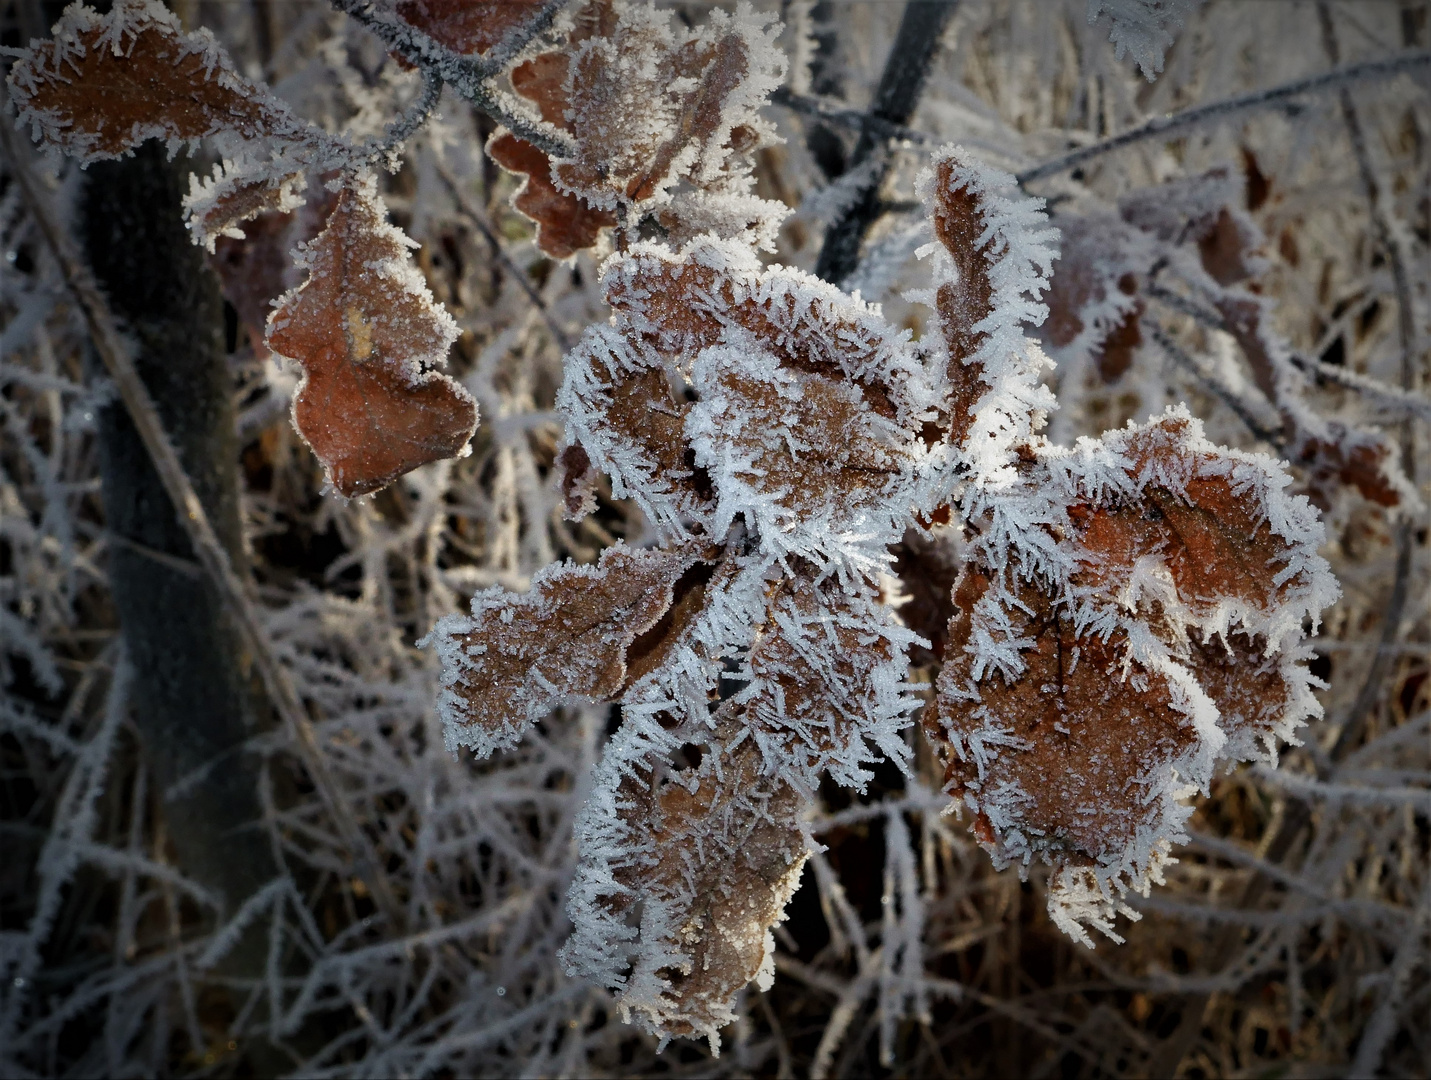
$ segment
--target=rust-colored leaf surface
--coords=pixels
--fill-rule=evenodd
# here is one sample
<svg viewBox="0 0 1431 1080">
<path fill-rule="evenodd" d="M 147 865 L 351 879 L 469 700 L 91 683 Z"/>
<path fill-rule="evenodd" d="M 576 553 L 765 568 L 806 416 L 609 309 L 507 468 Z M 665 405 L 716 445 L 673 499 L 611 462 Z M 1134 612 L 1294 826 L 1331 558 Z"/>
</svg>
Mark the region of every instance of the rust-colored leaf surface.
<svg viewBox="0 0 1431 1080">
<path fill-rule="evenodd" d="M 466 54 L 486 52 L 505 39 L 507 35 L 533 17 L 543 6 L 545 0 L 400 0 L 397 6 L 399 16 L 454 52 Z"/>
<path fill-rule="evenodd" d="M 308 281 L 285 296 L 270 317 L 267 342 L 272 351 L 301 363 L 305 376 L 294 398 L 294 424 L 321 460 L 334 487 L 349 498 L 376 490 L 424 463 L 462 454 L 475 428 L 478 413 L 472 397 L 455 381 L 430 369 L 442 363 L 459 330 L 434 300 L 409 257 L 411 242 L 387 221 L 372 178 L 344 187 L 324 229 L 302 254 Z"/>
<path fill-rule="evenodd" d="M 1125 639 L 1076 635 L 1071 621 L 1034 588 L 1022 587 L 1017 597 L 1029 610 L 1011 609 L 1015 632 L 1032 643 L 1022 654 L 1027 669 L 1013 681 L 977 676 L 974 653 L 968 650 L 975 627 L 974 607 L 989 588 L 989 577 L 973 569 L 963 576 L 954 594 L 956 614 L 949 627 L 944 666 L 937 681 L 938 701 L 926 709 L 923 726 L 944 762 L 947 790 L 974 814 L 976 836 L 997 858 L 1018 859 L 1031 852 L 1057 864 L 1086 861 L 1119 864 L 1142 835 L 1164 832 L 1177 805 L 1166 798 L 1148 799 L 1172 769 L 1195 751 L 1200 737 L 1189 717 L 1177 708 L 1165 676 L 1139 667 L 1124 668 Z M 1005 840 L 1016 832 L 1025 845 L 1015 852 Z"/>
<path fill-rule="evenodd" d="M 489 141 L 487 151 L 492 158 L 510 172 L 526 178 L 513 199 L 513 206 L 537 225 L 536 245 L 544 254 L 557 259 L 565 259 L 595 244 L 601 230 L 614 225 L 617 219 L 611 211 L 594 209 L 578 197 L 558 190 L 551 180 L 551 163 L 545 153 L 511 133 L 502 131 Z"/>
<path fill-rule="evenodd" d="M 728 340 L 731 327 L 738 327 L 787 369 L 856 385 L 870 412 L 908 424 L 914 408 L 907 386 L 917 375 L 908 345 L 876 314 L 827 284 L 795 270 L 731 265 L 719 248 L 708 241 L 698 240 L 679 253 L 656 247 L 644 248 L 610 266 L 602 280 L 606 298 L 617 313 L 618 323 L 629 335 L 688 370 L 701 350 Z"/>
<path fill-rule="evenodd" d="M 223 129 L 256 139 L 284 125 L 286 114 L 266 93 L 237 74 L 230 61 L 207 31 L 184 34 L 176 18 L 160 5 L 142 0 L 118 0 L 106 15 L 76 4 L 68 9 L 54 29 L 54 40 L 38 43 L 12 67 L 8 82 L 21 116 L 49 141 L 84 162 L 117 157 L 148 139 L 195 140 Z"/>
<path fill-rule="evenodd" d="M 977 196 L 966 186 L 955 186 L 955 164 L 945 161 L 936 167 L 936 189 L 940 194 L 934 205 L 933 227 L 936 238 L 944 246 L 957 272 L 955 279 L 941 284 L 936 292 L 936 307 L 940 328 L 948 345 L 950 392 L 950 440 L 956 444 L 963 443 L 972 422 L 974 408 L 985 389 L 980 379 L 982 366 L 968 361 L 982 342 L 982 334 L 972 330 L 989 313 L 992 297 L 987 244 L 979 244 L 985 227 Z"/>
<path fill-rule="evenodd" d="M 539 225 L 538 247 L 557 258 L 593 244 L 601 227 L 614 223 L 617 204 L 642 207 L 683 177 L 698 187 L 722 181 L 733 157 L 750 153 L 768 133 L 739 92 L 757 75 L 771 89 L 774 85 L 773 53 L 747 15 L 713 18 L 722 29 L 714 34 L 671 29 L 669 15 L 648 7 L 592 0 L 575 9 L 565 47 L 535 56 L 512 69 L 513 90 L 537 106 L 543 120 L 563 131 L 575 147 L 572 156 L 553 161 L 506 131 L 494 138 L 488 150 L 506 169 L 529 178 L 513 205 Z M 765 68 L 752 72 L 751 41 L 759 41 Z"/>
<path fill-rule="evenodd" d="M 1274 533 L 1263 500 L 1216 454 L 1189 450 L 1184 443 L 1188 430 L 1186 422 L 1168 418 L 1139 430 L 1121 448 L 1129 462 L 1129 478 L 1147 478 L 1161 471 L 1178 476 L 1180 490 L 1175 493 L 1156 481 L 1141 484 L 1140 498 L 1111 501 L 1101 505 L 1073 504 L 1069 509 L 1080 565 L 1072 582 L 1126 608 L 1167 603 L 1159 593 L 1164 572 L 1180 606 L 1194 619 L 1213 618 L 1218 608 L 1232 602 L 1258 614 L 1272 611 L 1305 582 L 1305 575 L 1283 573 L 1300 554 L 1298 546 Z"/>
<path fill-rule="evenodd" d="M 766 774 L 759 750 L 732 731 L 719 729 L 695 769 L 654 783 L 632 779 L 623 784 L 619 800 L 621 818 L 630 835 L 625 857 L 614 873 L 633 905 L 640 904 L 656 917 L 643 920 L 640 958 L 618 1003 L 661 1034 L 717 1037 L 717 1030 L 734 1020 L 734 996 L 752 980 L 767 990 L 774 978 L 774 942 L 771 933 L 796 889 L 809 849 L 798 823 L 805 801 L 786 781 Z"/>
<path fill-rule="evenodd" d="M 635 497 L 658 524 L 674 528 L 685 518 L 703 519 L 709 514 L 712 493 L 703 470 L 697 469 L 684 429 L 691 404 L 675 394 L 664 369 L 636 350 L 613 328 L 602 326 L 592 328 L 566 358 L 565 380 L 556 405 L 572 420 L 572 431 L 589 465 L 611 475 L 615 498 Z"/>
<path fill-rule="evenodd" d="M 482 754 L 514 745 L 528 727 L 562 702 L 573 698 L 607 699 L 616 695 L 628 681 L 628 654 L 639 637 L 653 630 L 672 606 L 674 590 L 698 559 L 696 551 L 635 550 L 620 546 L 606 549 L 596 567 L 556 563 L 537 575 L 529 592 L 520 596 L 495 588 L 474 596 L 471 616 L 452 615 L 440 621 L 429 639 L 444 660 L 444 685 L 439 706 L 447 719 L 449 745 L 468 745 Z"/>
<path fill-rule="evenodd" d="M 701 400 L 694 408 L 686 430 L 692 434 L 696 460 L 714 477 L 723 514 L 744 513 L 760 527 L 762 535 L 791 534 L 791 543 L 799 550 L 797 537 L 808 532 L 827 534 L 856 528 L 865 515 L 888 514 L 893 492 L 912 469 L 915 451 L 912 439 L 867 406 L 866 398 L 852 383 L 779 366 L 771 357 L 744 343 L 704 351 L 693 372 L 693 384 Z"/>
<path fill-rule="evenodd" d="M 767 771 L 794 778 L 813 791 L 825 771 L 844 786 L 861 787 L 867 778 L 863 766 L 887 755 L 901 761 L 904 753 L 897 732 L 915 702 L 904 696 L 901 686 L 907 635 L 878 603 L 873 589 L 858 597 L 829 582 L 790 577 L 775 590 L 749 656 L 750 684 L 722 706 L 720 718 L 746 728 L 765 758 Z"/>
</svg>

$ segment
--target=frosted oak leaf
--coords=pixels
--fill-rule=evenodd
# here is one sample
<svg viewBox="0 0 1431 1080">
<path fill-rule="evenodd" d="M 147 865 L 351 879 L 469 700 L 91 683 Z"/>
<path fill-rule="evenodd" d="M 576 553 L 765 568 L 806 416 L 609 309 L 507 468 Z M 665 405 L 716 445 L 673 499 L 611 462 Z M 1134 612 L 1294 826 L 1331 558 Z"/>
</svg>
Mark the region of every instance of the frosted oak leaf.
<svg viewBox="0 0 1431 1080">
<path fill-rule="evenodd" d="M 399 17 L 458 54 L 485 53 L 500 43 L 512 32 L 535 16 L 544 5 L 545 0 L 400 0 L 396 7 Z"/>
<path fill-rule="evenodd" d="M 295 427 L 314 450 L 334 487 L 348 498 L 374 491 L 425 462 L 463 455 L 477 422 L 476 402 L 457 382 L 431 369 L 442 365 L 459 329 L 434 300 L 408 254 L 415 244 L 388 222 L 372 176 L 347 180 L 322 232 L 302 250 L 301 263 L 308 275 L 305 283 L 281 297 L 268 322 L 267 344 L 274 352 L 301 363 L 305 373 L 292 404 Z"/>
<path fill-rule="evenodd" d="M 1291 479 L 1272 459 L 1215 448 L 1183 410 L 1143 427 L 1116 431 L 1069 452 L 1046 446 L 1026 469 L 1027 490 L 993 507 L 956 590 L 937 702 L 926 710 L 925 728 L 945 761 L 947 789 L 975 816 L 976 832 L 999 863 L 1051 863 L 1050 914 L 1061 927 L 1087 943 L 1085 923 L 1109 934 L 1127 889 L 1147 892 L 1183 835 L 1187 795 L 1206 788 L 1218 760 L 1275 757 L 1277 744 L 1319 711 L 1302 631 L 1337 594 L 1317 549 L 1322 533 L 1311 505 L 1282 491 Z M 1011 531 L 1012 521 L 1029 522 L 1032 538 Z"/>
<path fill-rule="evenodd" d="M 567 700 L 582 698 L 602 700 L 616 696 L 629 680 L 660 661 L 660 643 L 669 627 L 650 634 L 673 608 L 678 615 L 689 588 L 678 590 L 684 576 L 698 561 L 697 551 L 632 550 L 619 546 L 607 549 L 595 567 L 556 563 L 536 575 L 530 592 L 520 597 L 496 587 L 473 598 L 470 616 L 450 615 L 437 624 L 430 639 L 444 663 L 444 686 L 438 706 L 449 720 L 446 734 L 450 750 L 462 744 L 483 755 L 514 746 L 530 725 Z"/>
<path fill-rule="evenodd" d="M 118 157 L 150 138 L 164 139 L 172 146 L 227 130 L 252 140 L 297 128 L 290 112 L 263 89 L 240 76 L 208 30 L 185 33 L 173 13 L 155 0 L 119 0 L 103 15 L 81 4 L 71 4 L 53 30 L 53 41 L 38 42 L 12 67 L 8 82 L 22 122 L 27 122 L 44 138 L 84 163 Z"/>
<path fill-rule="evenodd" d="M 589 0 L 558 21 L 566 36 L 562 47 L 523 61 L 509 73 L 514 90 L 533 104 L 542 119 L 574 143 L 574 155 L 555 160 L 509 131 L 497 133 L 487 150 L 503 167 L 527 177 L 513 204 L 538 224 L 538 247 L 559 259 L 594 243 L 600 228 L 616 223 L 618 210 L 633 229 L 642 216 L 664 206 L 676 216 L 664 218 L 666 228 L 680 230 L 680 202 L 689 201 L 702 226 L 729 235 L 772 236 L 767 219 L 778 220 L 784 209 L 750 195 L 749 155 L 774 140 L 773 129 L 757 112 L 784 75 L 784 57 L 773 45 L 775 31 L 769 20 L 743 7 L 733 15 L 714 9 L 703 27 L 672 31 L 668 13 L 624 0 Z"/>
</svg>

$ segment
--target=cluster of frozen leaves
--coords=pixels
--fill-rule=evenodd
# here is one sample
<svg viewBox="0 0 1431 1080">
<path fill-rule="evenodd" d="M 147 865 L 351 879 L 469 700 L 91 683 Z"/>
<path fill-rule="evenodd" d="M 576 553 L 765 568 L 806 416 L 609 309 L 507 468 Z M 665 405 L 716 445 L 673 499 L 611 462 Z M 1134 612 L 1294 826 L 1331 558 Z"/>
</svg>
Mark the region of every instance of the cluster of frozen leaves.
<svg viewBox="0 0 1431 1080">
<path fill-rule="evenodd" d="M 1049 362 L 1026 329 L 1042 321 L 1056 238 L 1037 203 L 957 149 L 937 153 L 919 187 L 932 221 L 935 287 L 925 297 L 939 329 L 918 344 L 871 306 L 805 273 L 762 263 L 784 210 L 754 195 L 750 155 L 774 139 L 759 110 L 785 73 L 771 20 L 741 8 L 682 30 L 648 4 L 593 0 L 562 12 L 541 42 L 512 55 L 506 74 L 528 114 L 492 136 L 488 154 L 525 180 L 514 205 L 536 223 L 538 249 L 559 258 L 615 240 L 601 277 L 612 320 L 590 328 L 565 362 L 559 483 L 571 517 L 590 512 L 599 475 L 650 518 L 657 547 L 610 546 L 595 566 L 552 565 L 520 596 L 493 587 L 431 633 L 445 668 L 440 705 L 449 743 L 485 754 L 512 747 L 556 704 L 619 701 L 623 723 L 606 747 L 575 829 L 581 855 L 570 897 L 569 969 L 615 990 L 620 1007 L 659 1035 L 718 1034 L 744 985 L 773 977 L 773 931 L 815 845 L 804 819 L 821 780 L 863 789 L 880 757 L 910 768 L 905 731 L 921 699 L 909 679 L 910 649 L 931 646 L 897 617 L 887 576 L 894 544 L 957 518 L 971 537 L 943 637 L 943 668 L 922 726 L 946 765 L 946 787 L 997 861 L 1052 864 L 1051 915 L 1074 937 L 1112 928 L 1127 889 L 1147 890 L 1183 835 L 1187 794 L 1206 788 L 1218 760 L 1269 757 L 1316 708 L 1303 638 L 1337 590 L 1317 551 L 1321 525 L 1277 461 L 1213 446 L 1185 409 L 1066 449 L 1044 439 Z M 209 35 L 187 33 L 153 0 L 121 0 L 106 16 L 78 6 L 12 70 L 11 90 L 38 134 L 85 162 L 121 155 L 145 139 L 227 141 L 234 153 L 188 201 L 196 238 L 208 244 L 264 211 L 293 209 L 309 174 L 338 173 L 325 226 L 299 253 L 307 281 L 281 298 L 267 322 L 269 347 L 304 366 L 293 417 L 342 494 L 365 494 L 424 462 L 462 454 L 477 420 L 471 395 L 437 371 L 457 333 L 411 263 L 408 238 L 388 223 L 370 170 L 392 147 L 355 145 L 297 120 L 279 100 L 240 76 Z M 1243 283 L 1256 240 L 1225 204 L 1168 224 L 1150 199 L 1088 237 L 1090 276 L 1052 297 L 1066 340 L 1108 358 L 1129 341 L 1155 265 L 1173 264 L 1234 329 L 1263 350 L 1262 380 L 1298 451 L 1376 476 L 1363 490 L 1401 496 L 1386 448 L 1298 411 L 1292 364 L 1266 331 L 1265 309 Z M 493 53 L 546 7 L 408 1 L 394 15 L 437 50 Z M 1183 4 L 1108 3 L 1116 41 L 1155 71 Z M 1168 201 L 1195 206 L 1200 188 Z"/>
<path fill-rule="evenodd" d="M 708 234 L 681 244 L 635 243 L 608 259 L 601 282 L 614 315 L 570 352 L 558 401 L 569 439 L 558 463 L 569 513 L 586 513 L 598 473 L 645 510 L 662 543 L 652 550 L 609 549 L 596 566 L 554 565 L 522 597 L 494 588 L 474 598 L 471 615 L 445 618 L 429 638 L 445 661 L 441 707 L 451 742 L 484 753 L 509 746 L 558 702 L 618 700 L 623 723 L 608 745 L 578 827 L 580 861 L 568 908 L 576 928 L 565 952 L 572 969 L 616 989 L 621 1006 L 659 1034 L 708 1034 L 732 1019 L 735 992 L 770 975 L 771 932 L 810 848 L 800 820 L 822 777 L 862 790 L 878 754 L 908 769 L 909 649 L 925 643 L 886 604 L 890 547 L 908 532 L 957 515 L 973 537 L 956 587 L 937 692 L 922 725 L 946 764 L 947 790 L 973 815 L 977 835 L 1000 863 L 1045 860 L 1056 868 L 1049 909 L 1060 927 L 1088 942 L 1086 925 L 1108 932 L 1128 888 L 1146 890 L 1183 836 L 1187 794 L 1206 789 L 1217 760 L 1268 757 L 1317 709 L 1302 636 L 1338 591 L 1317 549 L 1322 526 L 1279 462 L 1211 445 L 1186 409 L 1064 449 L 1038 433 L 1055 402 L 1040 378 L 1050 364 L 1025 327 L 1039 321 L 1056 239 L 1037 203 L 1015 193 L 1011 179 L 950 148 L 939 153 L 919 185 L 934 226 L 934 287 L 926 297 L 941 331 L 918 346 L 865 303 L 799 271 L 760 264 L 749 244 Z"/>
</svg>

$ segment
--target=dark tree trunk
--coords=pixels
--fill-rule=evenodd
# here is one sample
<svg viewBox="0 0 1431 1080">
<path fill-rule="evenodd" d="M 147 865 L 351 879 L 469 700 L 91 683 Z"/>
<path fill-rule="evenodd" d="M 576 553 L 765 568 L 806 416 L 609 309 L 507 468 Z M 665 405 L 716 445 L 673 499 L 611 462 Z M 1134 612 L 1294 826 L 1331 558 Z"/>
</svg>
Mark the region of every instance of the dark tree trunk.
<svg viewBox="0 0 1431 1080">
<path fill-rule="evenodd" d="M 870 112 L 875 119 L 899 126 L 906 124 L 915 108 L 945 27 L 957 7 L 957 0 L 912 0 L 905 8 L 897 34 L 884 67 Z M 888 167 L 887 157 L 877 166 L 848 211 L 828 227 L 816 268 L 817 276 L 840 285 L 856 269 L 864 237 L 881 213 L 880 192 Z M 884 156 L 886 139 L 877 125 L 865 124 L 845 171 L 856 169 L 877 154 Z"/>
<path fill-rule="evenodd" d="M 217 592 L 202 573 L 184 529 L 123 406 L 116 402 L 101 412 L 99 445 L 104 507 L 113 540 L 109 547 L 110 580 L 130 660 L 135 668 L 136 721 L 161 792 L 188 778 L 165 802 L 168 827 L 184 872 L 224 897 L 230 910 L 277 872 L 266 839 L 260 829 L 256 766 L 240 749 L 253 728 L 256 706 L 243 651 Z M 180 221 L 183 171 L 156 142 L 148 142 L 132 158 L 90 166 L 80 200 L 78 227 L 90 264 L 136 348 L 136 365 L 213 526 L 237 566 L 244 566 L 231 380 L 225 360 L 222 304 L 216 279 Z"/>
</svg>

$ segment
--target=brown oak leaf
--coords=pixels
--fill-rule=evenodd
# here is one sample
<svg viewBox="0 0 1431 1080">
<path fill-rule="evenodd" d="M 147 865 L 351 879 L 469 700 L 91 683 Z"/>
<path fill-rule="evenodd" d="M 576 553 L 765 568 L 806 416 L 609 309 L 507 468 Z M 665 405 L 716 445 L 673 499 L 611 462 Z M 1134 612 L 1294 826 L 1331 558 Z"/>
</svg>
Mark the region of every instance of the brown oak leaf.
<svg viewBox="0 0 1431 1080">
<path fill-rule="evenodd" d="M 783 580 L 769 599 L 765 620 L 749 650 L 749 686 L 723 704 L 717 718 L 746 728 L 765 759 L 767 771 L 794 778 L 812 792 L 825 772 L 845 787 L 862 788 L 872 775 L 864 766 L 885 758 L 904 764 L 909 753 L 898 733 L 916 702 L 904 691 L 905 651 L 915 636 L 897 623 L 878 601 L 876 590 L 868 585 L 856 595 L 832 582 L 796 577 Z"/>
<path fill-rule="evenodd" d="M 718 728 L 694 769 L 650 778 L 628 777 L 619 790 L 619 815 L 625 843 L 612 875 L 631 903 L 643 905 L 638 958 L 617 999 L 623 1013 L 634 1013 L 647 1029 L 663 1035 L 705 1036 L 718 1047 L 718 1030 L 735 1019 L 734 996 L 751 981 L 767 990 L 774 978 L 774 941 L 771 932 L 797 887 L 810 846 L 799 824 L 806 800 L 784 780 L 766 773 L 760 752 L 736 731 Z"/>
<path fill-rule="evenodd" d="M 439 698 L 450 748 L 465 744 L 483 755 L 515 745 L 530 725 L 570 698 L 609 699 L 629 682 L 628 663 L 639 672 L 658 664 L 694 605 L 698 609 L 708 569 L 686 575 L 701 562 L 699 550 L 636 550 L 618 546 L 606 549 L 595 567 L 556 563 L 537 574 L 528 593 L 516 595 L 496 587 L 474 597 L 470 616 L 450 615 L 440 621 L 426 641 L 435 645 L 444 662 L 444 686 Z M 675 616 L 663 626 L 661 622 L 678 599 Z"/>
<path fill-rule="evenodd" d="M 631 346 L 627 339 L 609 326 L 592 327 L 566 358 L 565 380 L 557 396 L 557 406 L 568 419 L 573 448 L 581 448 L 588 466 L 610 474 L 614 498 L 635 498 L 646 514 L 663 530 L 679 535 L 686 519 L 701 521 L 709 517 L 711 492 L 704 470 L 697 470 L 684 430 L 691 403 L 676 395 L 664 368 Z"/>
<path fill-rule="evenodd" d="M 513 90 L 536 105 L 543 120 L 564 132 L 574 144 L 573 157 L 554 159 L 509 132 L 501 132 L 489 143 L 489 153 L 508 170 L 527 177 L 513 204 L 538 225 L 538 247 L 560 259 L 594 243 L 600 229 L 615 223 L 617 206 L 643 207 L 684 178 L 701 187 L 728 177 L 734 158 L 746 156 L 769 138 L 769 128 L 754 114 L 762 98 L 779 83 L 780 58 L 769 45 L 766 23 L 745 12 L 733 17 L 717 10 L 704 30 L 672 32 L 667 13 L 617 0 L 590 0 L 576 10 L 564 49 L 542 53 L 512 69 Z"/>
<path fill-rule="evenodd" d="M 77 4 L 69 7 L 54 28 L 54 40 L 36 43 L 12 68 L 8 80 L 22 122 L 28 122 L 51 143 L 84 162 L 119 157 L 147 139 L 196 140 L 222 130 L 253 139 L 293 129 L 296 124 L 287 109 L 254 84 L 241 77 L 207 29 L 185 34 L 176 17 L 161 5 L 147 0 L 118 0 L 106 15 Z"/>
<path fill-rule="evenodd" d="M 974 830 L 980 841 L 1001 863 L 1042 857 L 1059 867 L 1097 864 L 1122 869 L 1136 879 L 1153 871 L 1168 847 L 1157 839 L 1175 836 L 1185 815 L 1169 782 L 1176 768 L 1185 776 L 1192 771 L 1202 738 L 1186 708 L 1180 708 L 1165 673 L 1127 666 L 1125 636 L 1078 635 L 1068 615 L 1054 607 L 1045 593 L 1026 584 L 1016 593 L 1020 606 L 1008 608 L 1014 634 L 1028 643 L 1021 654 L 1026 668 L 1017 678 L 989 677 L 978 671 L 978 653 L 970 647 L 976 628 L 976 606 L 989 590 L 990 577 L 973 568 L 964 574 L 954 592 L 956 614 L 949 626 L 945 663 L 937 681 L 938 699 L 926 708 L 923 724 L 945 767 L 946 790 L 974 814 Z"/>
<path fill-rule="evenodd" d="M 307 282 L 283 296 L 269 318 L 267 344 L 274 352 L 299 362 L 305 371 L 292 406 L 295 425 L 323 464 L 333 486 L 348 498 L 374 491 L 424 463 L 463 454 L 477 423 L 477 408 L 471 396 L 456 381 L 429 369 L 442 363 L 459 330 L 454 322 L 435 302 L 408 255 L 413 242 L 388 222 L 372 176 L 346 182 L 323 230 L 301 253 Z"/>
<path fill-rule="evenodd" d="M 976 542 L 957 586 L 936 699 L 925 711 L 924 727 L 945 765 L 948 790 L 973 812 L 979 841 L 1001 862 L 1042 860 L 1054 866 L 1049 911 L 1060 927 L 1089 944 L 1084 924 L 1112 933 L 1112 920 L 1128 887 L 1145 891 L 1182 837 L 1186 796 L 1208 784 L 1216 760 L 1265 757 L 1317 708 L 1301 642 L 1305 623 L 1335 598 L 1335 587 L 1316 551 L 1322 533 L 1309 503 L 1282 494 L 1288 479 L 1276 462 L 1212 446 L 1185 410 L 1174 410 L 1148 425 L 1111 432 L 1070 454 L 1048 449 L 1027 466 L 1031 500 L 1014 513 L 1045 521 L 1038 536 L 999 553 L 997 526 Z M 1059 537 L 1058 556 L 1041 541 Z"/>
<path fill-rule="evenodd" d="M 449 49 L 461 54 L 484 53 L 503 41 L 509 33 L 529 20 L 543 7 L 545 0 L 400 0 L 396 9 L 399 16 L 411 25 L 421 30 Z"/>
<path fill-rule="evenodd" d="M 486 152 L 509 172 L 525 177 L 512 199 L 513 206 L 537 225 L 536 246 L 545 254 L 556 259 L 568 259 L 578 251 L 594 245 L 602 229 L 616 224 L 616 215 L 608 210 L 594 209 L 578 196 L 559 191 L 551 179 L 551 162 L 544 152 L 509 132 L 500 131 L 489 140 Z"/>
</svg>

